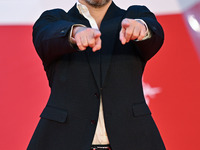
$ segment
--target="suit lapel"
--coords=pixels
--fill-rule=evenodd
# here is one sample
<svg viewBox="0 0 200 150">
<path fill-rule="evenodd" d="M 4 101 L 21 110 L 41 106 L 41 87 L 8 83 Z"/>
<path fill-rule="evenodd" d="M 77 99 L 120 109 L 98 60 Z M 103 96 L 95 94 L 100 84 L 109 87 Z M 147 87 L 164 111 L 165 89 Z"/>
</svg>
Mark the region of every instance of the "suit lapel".
<svg viewBox="0 0 200 150">
<path fill-rule="evenodd" d="M 100 30 L 102 34 L 101 38 L 102 40 L 102 49 L 100 50 L 101 58 L 101 85 L 102 87 L 105 80 L 107 72 L 109 68 L 113 52 L 115 48 L 116 42 L 119 38 L 119 33 L 121 26 L 121 22 L 123 15 L 123 10 L 122 10 L 119 8 L 113 3 L 112 3 L 105 16 L 101 24 L 101 26 Z"/>
<path fill-rule="evenodd" d="M 91 48 L 87 48 L 86 52 L 87 54 L 89 63 L 95 79 L 98 87 L 100 90 L 101 86 L 101 71 L 100 64 L 101 66 L 100 55 L 100 51 L 94 52 L 93 52 Z"/>
<path fill-rule="evenodd" d="M 88 62 L 92 71 L 94 78 L 96 81 L 98 88 L 100 89 L 101 78 L 100 75 L 101 77 L 100 66 L 100 51 L 95 52 L 94 53 L 90 47 L 88 47 L 85 52 L 86 54 L 86 56 L 88 60 Z M 88 20 L 83 16 L 81 15 L 76 7 L 76 5 L 67 13 L 70 15 L 70 19 L 73 23 L 78 24 L 82 24 L 88 27 L 91 27 Z"/>
<path fill-rule="evenodd" d="M 68 20 L 69 20 L 75 24 L 82 24 L 88 27 L 90 27 L 89 21 L 85 18 L 83 18 L 85 17 L 81 15 L 76 7 L 76 4 L 68 11 L 67 16 L 68 14 L 67 19 Z"/>
</svg>

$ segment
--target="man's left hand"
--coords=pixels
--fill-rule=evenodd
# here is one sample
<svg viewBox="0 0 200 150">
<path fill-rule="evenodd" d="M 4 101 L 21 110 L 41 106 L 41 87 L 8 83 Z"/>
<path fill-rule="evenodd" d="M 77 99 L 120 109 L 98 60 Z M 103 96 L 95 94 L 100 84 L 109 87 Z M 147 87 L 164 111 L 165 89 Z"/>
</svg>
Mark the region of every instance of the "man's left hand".
<svg viewBox="0 0 200 150">
<path fill-rule="evenodd" d="M 145 25 L 140 21 L 132 19 L 128 19 L 127 18 L 123 19 L 123 20 L 121 24 L 122 27 L 120 33 L 120 40 L 123 45 L 127 43 L 131 40 L 139 40 L 139 41 L 143 39 L 147 34 L 147 29 Z"/>
</svg>

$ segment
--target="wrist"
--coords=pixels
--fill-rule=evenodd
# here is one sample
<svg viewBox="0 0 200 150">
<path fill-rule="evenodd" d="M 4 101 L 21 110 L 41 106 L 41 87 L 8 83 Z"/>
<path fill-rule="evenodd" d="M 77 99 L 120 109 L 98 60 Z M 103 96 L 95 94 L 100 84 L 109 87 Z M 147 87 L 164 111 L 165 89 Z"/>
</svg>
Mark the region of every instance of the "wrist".
<svg viewBox="0 0 200 150">
<path fill-rule="evenodd" d="M 72 38 L 75 38 L 75 36 L 80 29 L 82 27 L 76 26 L 73 28 L 72 34 Z"/>
<path fill-rule="evenodd" d="M 74 30 L 75 28 L 80 27 L 86 27 L 84 25 L 80 24 L 74 24 L 71 28 L 71 30 L 69 36 L 69 40 L 70 44 L 75 44 L 75 38 L 74 40 L 75 34 L 76 34 L 78 29 Z"/>
</svg>

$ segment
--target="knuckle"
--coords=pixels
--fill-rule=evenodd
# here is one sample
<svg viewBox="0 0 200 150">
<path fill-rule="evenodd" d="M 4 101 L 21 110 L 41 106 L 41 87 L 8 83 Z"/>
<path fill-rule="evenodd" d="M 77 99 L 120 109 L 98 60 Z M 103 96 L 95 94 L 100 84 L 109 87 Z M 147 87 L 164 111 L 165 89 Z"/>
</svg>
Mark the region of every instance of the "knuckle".
<svg viewBox="0 0 200 150">
<path fill-rule="evenodd" d="M 81 43 L 77 43 L 78 48 L 79 47 L 82 47 L 82 44 Z"/>
<path fill-rule="evenodd" d="M 135 40 L 136 38 L 137 37 L 133 36 L 132 35 L 131 40 Z"/>
<path fill-rule="evenodd" d="M 77 45 L 80 50 L 84 49 L 83 48 L 83 46 L 81 45 Z"/>
<path fill-rule="evenodd" d="M 146 35 L 145 31 L 144 33 L 143 31 L 140 36 L 145 37 Z"/>
<path fill-rule="evenodd" d="M 95 40 L 94 39 L 89 41 L 89 45 L 94 45 L 95 44 Z"/>
<path fill-rule="evenodd" d="M 81 42 L 78 40 L 76 40 L 76 44 L 79 45 L 81 45 Z"/>
<path fill-rule="evenodd" d="M 86 46 L 87 45 L 87 41 L 84 39 L 81 41 L 83 46 Z"/>
<path fill-rule="evenodd" d="M 136 32 L 134 33 L 133 34 L 134 37 L 138 37 L 140 35 Z"/>
<path fill-rule="evenodd" d="M 127 36 L 131 36 L 133 34 L 129 31 L 127 31 L 126 34 Z"/>
<path fill-rule="evenodd" d="M 94 47 L 96 45 L 94 44 L 89 44 L 89 47 Z"/>
<path fill-rule="evenodd" d="M 145 38 L 141 36 L 140 39 L 141 40 Z"/>
<path fill-rule="evenodd" d="M 144 37 L 140 35 L 138 38 L 138 40 L 144 39 L 142 38 Z"/>
<path fill-rule="evenodd" d="M 134 40 L 138 37 L 133 35 L 131 38 L 133 40 Z"/>
<path fill-rule="evenodd" d="M 87 43 L 83 43 L 83 46 L 86 47 L 89 45 Z"/>
</svg>

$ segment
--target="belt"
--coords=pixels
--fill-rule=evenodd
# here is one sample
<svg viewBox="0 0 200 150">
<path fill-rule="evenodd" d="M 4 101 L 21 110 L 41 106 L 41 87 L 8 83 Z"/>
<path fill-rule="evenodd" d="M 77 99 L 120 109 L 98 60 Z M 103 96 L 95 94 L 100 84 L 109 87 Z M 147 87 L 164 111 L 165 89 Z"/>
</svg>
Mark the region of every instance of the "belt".
<svg viewBox="0 0 200 150">
<path fill-rule="evenodd" d="M 92 145 L 90 149 L 91 150 L 111 150 L 110 146 L 108 145 Z"/>
</svg>

